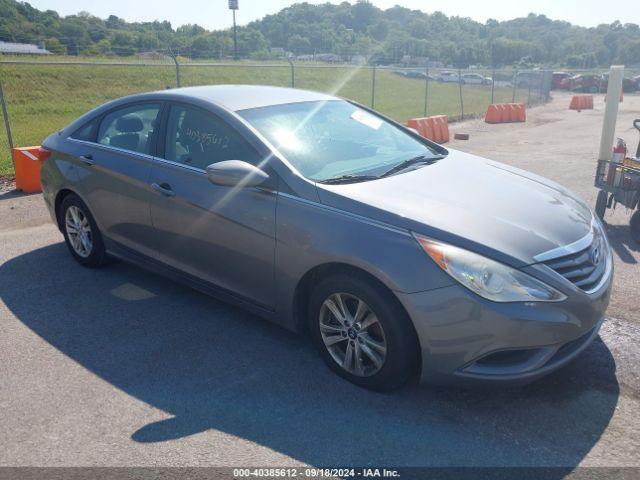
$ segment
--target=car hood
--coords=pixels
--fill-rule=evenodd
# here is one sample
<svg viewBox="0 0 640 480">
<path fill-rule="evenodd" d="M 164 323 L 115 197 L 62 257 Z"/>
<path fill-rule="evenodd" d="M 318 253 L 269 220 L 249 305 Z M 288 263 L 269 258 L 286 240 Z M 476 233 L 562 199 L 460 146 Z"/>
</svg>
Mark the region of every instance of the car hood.
<svg viewBox="0 0 640 480">
<path fill-rule="evenodd" d="M 322 203 L 351 213 L 410 230 L 487 255 L 517 267 L 535 263 L 534 257 L 543 252 L 572 243 L 588 234 L 591 229 L 593 217 L 590 209 L 574 194 L 557 184 L 534 174 L 476 156 L 449 149 L 449 155 L 436 163 L 386 178 L 360 183 L 337 185 L 318 184 L 318 194 Z"/>
</svg>

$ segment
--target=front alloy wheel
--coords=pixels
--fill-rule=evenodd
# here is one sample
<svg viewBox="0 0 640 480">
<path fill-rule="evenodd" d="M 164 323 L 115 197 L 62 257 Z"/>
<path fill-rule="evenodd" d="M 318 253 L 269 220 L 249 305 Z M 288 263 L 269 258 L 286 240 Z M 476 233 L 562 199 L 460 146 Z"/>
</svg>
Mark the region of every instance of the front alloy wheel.
<svg viewBox="0 0 640 480">
<path fill-rule="evenodd" d="M 311 337 L 321 356 L 329 368 L 342 377 L 355 384 L 372 390 L 387 391 L 399 388 L 419 373 L 419 345 L 413 325 L 406 312 L 391 291 L 366 274 L 349 270 L 344 273 L 336 273 L 323 279 L 313 287 L 308 303 L 308 320 Z"/>
<path fill-rule="evenodd" d="M 335 293 L 324 301 L 320 310 L 319 321 L 319 327 L 323 342 L 328 352 L 338 365 L 351 374 L 361 377 L 366 377 L 376 374 L 384 366 L 387 350 L 387 344 L 383 328 L 378 319 L 371 309 L 364 301 L 353 295 L 344 293 Z"/>
</svg>

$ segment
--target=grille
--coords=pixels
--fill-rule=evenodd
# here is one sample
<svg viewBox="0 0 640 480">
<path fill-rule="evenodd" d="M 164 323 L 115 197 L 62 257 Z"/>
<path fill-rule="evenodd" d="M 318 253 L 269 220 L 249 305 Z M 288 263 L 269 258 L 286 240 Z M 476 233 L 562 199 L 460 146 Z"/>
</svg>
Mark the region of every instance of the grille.
<svg viewBox="0 0 640 480">
<path fill-rule="evenodd" d="M 592 243 L 586 248 L 577 252 L 544 262 L 549 267 L 581 289 L 588 292 L 594 289 L 598 284 L 605 273 L 607 264 L 607 258 L 608 254 L 605 243 L 600 235 L 595 235 Z"/>
</svg>

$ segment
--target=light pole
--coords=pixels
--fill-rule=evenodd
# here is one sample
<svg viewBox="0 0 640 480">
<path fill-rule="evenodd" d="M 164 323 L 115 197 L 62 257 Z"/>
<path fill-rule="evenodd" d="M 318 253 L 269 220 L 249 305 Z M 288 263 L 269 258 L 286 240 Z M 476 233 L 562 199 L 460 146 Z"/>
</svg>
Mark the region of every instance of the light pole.
<svg viewBox="0 0 640 480">
<path fill-rule="evenodd" d="M 238 60 L 237 42 L 236 23 L 236 17 L 235 12 L 239 9 L 238 0 L 229 0 L 228 3 L 229 8 L 233 13 L 233 33 L 234 55 L 234 60 Z"/>
</svg>

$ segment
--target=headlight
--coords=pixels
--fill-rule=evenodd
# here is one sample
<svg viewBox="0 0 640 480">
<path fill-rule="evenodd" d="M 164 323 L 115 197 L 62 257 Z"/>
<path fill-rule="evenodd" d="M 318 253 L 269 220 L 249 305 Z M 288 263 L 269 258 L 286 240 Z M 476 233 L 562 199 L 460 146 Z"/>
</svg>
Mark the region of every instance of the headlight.
<svg viewBox="0 0 640 480">
<path fill-rule="evenodd" d="M 475 253 L 430 239 L 421 235 L 413 234 L 420 245 L 439 267 L 464 286 L 484 298 L 497 302 L 528 302 L 532 301 L 549 302 L 556 302 L 566 299 L 565 295 L 553 288 L 525 273 Z"/>
</svg>

